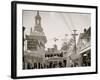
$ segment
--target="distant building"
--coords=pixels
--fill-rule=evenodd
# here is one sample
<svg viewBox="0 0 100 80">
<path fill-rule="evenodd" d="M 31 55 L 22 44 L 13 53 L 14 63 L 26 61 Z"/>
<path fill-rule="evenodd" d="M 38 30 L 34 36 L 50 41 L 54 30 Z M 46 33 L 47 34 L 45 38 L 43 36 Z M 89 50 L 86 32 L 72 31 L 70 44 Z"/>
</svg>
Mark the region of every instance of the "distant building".
<svg viewBox="0 0 100 80">
<path fill-rule="evenodd" d="M 57 49 L 57 45 L 53 45 L 55 46 L 52 48 L 48 48 L 47 52 L 46 50 L 45 59 L 45 67 L 48 68 L 57 68 L 60 67 L 58 68 L 62 67 L 66 67 L 66 58 L 64 57 L 64 53 Z"/>
<path fill-rule="evenodd" d="M 31 27 L 30 34 L 28 35 L 26 35 L 26 45 L 24 46 L 27 46 L 25 50 L 24 51 L 24 62 L 25 64 L 23 66 L 24 69 L 34 69 L 39 68 L 37 69 L 42 68 L 43 68 L 43 64 L 45 60 L 44 61 L 45 57 L 45 44 L 47 41 L 46 37 L 43 31 L 43 28 L 41 26 L 41 18 L 39 14 L 39 11 L 37 11 L 37 15 L 35 17 L 35 24 L 34 31 Z"/>
</svg>

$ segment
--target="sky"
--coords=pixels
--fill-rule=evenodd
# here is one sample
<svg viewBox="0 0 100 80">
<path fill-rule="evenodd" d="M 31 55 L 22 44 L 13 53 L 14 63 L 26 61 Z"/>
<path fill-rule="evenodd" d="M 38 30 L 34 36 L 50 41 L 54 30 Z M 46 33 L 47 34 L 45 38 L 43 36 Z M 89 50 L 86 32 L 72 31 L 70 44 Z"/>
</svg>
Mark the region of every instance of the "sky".
<svg viewBox="0 0 100 80">
<path fill-rule="evenodd" d="M 47 43 L 45 44 L 46 48 L 52 48 L 55 43 L 58 47 L 58 49 L 60 49 L 62 45 L 64 40 L 68 41 L 72 36 L 71 34 L 73 34 L 73 30 L 75 30 L 76 28 L 77 32 L 75 32 L 79 35 L 81 33 L 84 31 L 84 28 L 88 29 L 91 25 L 91 14 L 87 13 L 89 14 L 85 13 L 77 13 L 61 12 L 54 12 L 50 11 L 50 12 L 43 11 L 39 11 L 39 13 L 41 17 L 41 25 L 45 34 L 45 35 L 47 38 Z M 30 30 L 31 26 L 33 30 L 34 29 L 35 23 L 35 17 L 37 13 L 37 11 L 29 10 L 23 10 L 23 15 L 22 13 L 23 18 L 22 23 L 25 28 L 26 26 L 25 34 L 29 34 L 30 32 Z M 59 40 L 55 42 L 54 39 L 54 38 L 56 38 Z M 68 36 L 65 36 L 65 34 L 68 34 Z M 78 40 L 78 35 L 77 37 Z"/>
</svg>

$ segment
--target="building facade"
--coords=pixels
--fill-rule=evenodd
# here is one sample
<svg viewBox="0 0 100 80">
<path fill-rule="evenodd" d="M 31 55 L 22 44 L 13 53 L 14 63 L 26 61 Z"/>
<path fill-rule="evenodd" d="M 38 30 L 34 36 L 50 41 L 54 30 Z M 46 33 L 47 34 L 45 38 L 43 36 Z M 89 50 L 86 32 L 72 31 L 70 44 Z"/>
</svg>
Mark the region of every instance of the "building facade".
<svg viewBox="0 0 100 80">
<path fill-rule="evenodd" d="M 81 61 L 80 59 L 81 63 L 81 66 L 91 66 L 91 28 L 90 27 L 86 30 L 85 28 L 84 30 L 84 34 L 81 34 L 80 38 L 78 39 L 80 40 L 78 44 L 77 43 L 79 53 L 81 56 Z M 80 42 L 80 46 L 79 44 Z"/>
<path fill-rule="evenodd" d="M 40 69 L 38 68 L 43 68 L 45 60 L 44 61 L 45 57 L 45 44 L 47 41 L 46 37 L 43 31 L 43 28 L 41 26 L 41 18 L 39 14 L 39 11 L 37 11 L 37 15 L 35 17 L 35 22 L 34 31 L 32 27 L 30 30 L 30 34 L 28 36 L 27 34 L 25 39 L 26 45 L 25 43 L 26 48 L 24 50 L 24 60 L 23 64 L 24 62 L 23 68 L 26 69 L 38 69 L 36 68 Z"/>
</svg>

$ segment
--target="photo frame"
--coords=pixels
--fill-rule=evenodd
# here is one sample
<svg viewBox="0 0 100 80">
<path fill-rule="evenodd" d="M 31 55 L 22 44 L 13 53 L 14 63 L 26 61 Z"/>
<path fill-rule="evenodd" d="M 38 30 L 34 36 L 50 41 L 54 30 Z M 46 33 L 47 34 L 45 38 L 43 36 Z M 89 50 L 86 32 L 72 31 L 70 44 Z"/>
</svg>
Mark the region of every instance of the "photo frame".
<svg viewBox="0 0 100 80">
<path fill-rule="evenodd" d="M 98 10 L 97 6 L 82 5 L 66 4 L 49 3 L 35 2 L 14 1 L 12 1 L 11 4 L 11 78 L 15 79 L 26 78 L 45 77 L 60 76 L 75 75 L 96 74 L 97 74 L 98 70 L 97 59 L 98 59 L 97 54 L 97 24 Z"/>
</svg>

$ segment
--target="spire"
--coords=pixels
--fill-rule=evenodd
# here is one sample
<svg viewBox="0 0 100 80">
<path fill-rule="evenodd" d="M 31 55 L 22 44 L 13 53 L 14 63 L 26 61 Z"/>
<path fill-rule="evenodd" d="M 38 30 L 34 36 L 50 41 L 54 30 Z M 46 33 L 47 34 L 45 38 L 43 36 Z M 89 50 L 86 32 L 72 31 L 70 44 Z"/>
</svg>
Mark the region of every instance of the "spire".
<svg viewBox="0 0 100 80">
<path fill-rule="evenodd" d="M 31 35 L 32 33 L 32 28 L 31 26 L 30 33 Z"/>
</svg>

